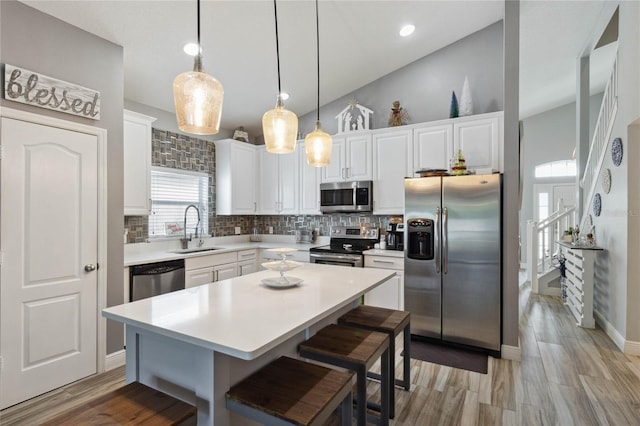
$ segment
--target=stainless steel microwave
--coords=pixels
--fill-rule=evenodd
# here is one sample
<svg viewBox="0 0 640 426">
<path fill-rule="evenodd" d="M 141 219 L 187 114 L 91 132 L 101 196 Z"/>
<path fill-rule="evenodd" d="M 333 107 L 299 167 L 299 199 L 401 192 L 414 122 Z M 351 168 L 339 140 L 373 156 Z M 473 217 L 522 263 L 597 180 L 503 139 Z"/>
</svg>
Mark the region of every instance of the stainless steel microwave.
<svg viewBox="0 0 640 426">
<path fill-rule="evenodd" d="M 368 212 L 372 211 L 372 185 L 372 181 L 352 181 L 348 182 L 324 183 L 320 184 L 320 209 L 323 213 L 346 212 Z"/>
</svg>

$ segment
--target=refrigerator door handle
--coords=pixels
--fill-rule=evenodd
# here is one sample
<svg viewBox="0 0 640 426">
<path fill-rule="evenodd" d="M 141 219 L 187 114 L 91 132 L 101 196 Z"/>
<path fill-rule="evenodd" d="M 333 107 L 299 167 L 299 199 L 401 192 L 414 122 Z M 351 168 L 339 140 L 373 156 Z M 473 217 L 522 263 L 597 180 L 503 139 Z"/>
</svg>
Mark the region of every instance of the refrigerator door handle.
<svg viewBox="0 0 640 426">
<path fill-rule="evenodd" d="M 443 260 L 443 266 L 442 266 L 444 274 L 447 274 L 448 270 L 448 211 L 445 206 L 443 209 L 443 236 L 442 240 Z"/>
<path fill-rule="evenodd" d="M 435 216 L 435 223 L 436 235 L 437 241 L 435 241 L 435 259 L 436 273 L 440 274 L 441 270 L 440 261 L 440 243 L 441 239 L 440 222 L 440 207 L 437 206 Z"/>
</svg>

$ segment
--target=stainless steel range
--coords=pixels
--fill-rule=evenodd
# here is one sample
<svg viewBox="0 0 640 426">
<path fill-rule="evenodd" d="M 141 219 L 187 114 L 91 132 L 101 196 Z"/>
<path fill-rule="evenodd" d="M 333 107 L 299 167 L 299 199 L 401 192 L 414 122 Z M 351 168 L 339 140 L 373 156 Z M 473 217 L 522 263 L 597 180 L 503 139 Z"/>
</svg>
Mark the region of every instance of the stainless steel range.
<svg viewBox="0 0 640 426">
<path fill-rule="evenodd" d="M 379 242 L 379 229 L 372 227 L 344 226 L 337 226 L 332 228 L 331 235 L 330 244 L 326 246 L 316 247 L 310 249 L 310 262 L 355 267 L 364 267 L 364 257 L 363 252 L 373 248 L 375 244 Z"/>
</svg>

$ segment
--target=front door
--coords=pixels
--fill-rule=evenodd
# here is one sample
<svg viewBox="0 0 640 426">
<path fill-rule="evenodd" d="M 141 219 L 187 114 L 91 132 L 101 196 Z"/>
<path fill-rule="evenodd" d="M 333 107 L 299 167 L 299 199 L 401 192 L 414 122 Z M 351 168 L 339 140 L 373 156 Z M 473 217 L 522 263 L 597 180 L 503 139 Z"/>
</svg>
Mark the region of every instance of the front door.
<svg viewBox="0 0 640 426">
<path fill-rule="evenodd" d="M 0 409 L 7 407 L 95 373 L 97 364 L 97 272 L 94 268 L 97 262 L 98 144 L 97 136 L 3 117 L 0 124 L 0 140 L 3 150 L 0 184 L 0 229 L 2 257 L 0 280 L 0 347 L 2 351 L 2 373 L 0 377 Z"/>
</svg>

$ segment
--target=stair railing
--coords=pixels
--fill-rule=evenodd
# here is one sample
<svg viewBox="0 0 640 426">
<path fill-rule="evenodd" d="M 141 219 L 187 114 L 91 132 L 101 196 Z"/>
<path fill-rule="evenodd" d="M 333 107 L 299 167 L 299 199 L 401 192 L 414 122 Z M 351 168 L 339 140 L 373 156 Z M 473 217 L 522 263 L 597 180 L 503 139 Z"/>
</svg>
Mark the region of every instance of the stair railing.
<svg viewBox="0 0 640 426">
<path fill-rule="evenodd" d="M 616 54 L 611 73 L 604 92 L 602 101 L 593 136 L 587 161 L 580 180 L 580 185 L 583 190 L 583 206 L 582 215 L 580 219 L 580 229 L 587 231 L 587 220 L 595 192 L 599 174 L 602 168 L 606 153 L 610 143 L 613 126 L 617 112 L 618 94 L 618 83 L 617 78 L 618 60 Z"/>
<path fill-rule="evenodd" d="M 527 255 L 527 278 L 531 283 L 531 288 L 534 293 L 539 293 L 539 274 L 547 271 L 552 267 L 551 263 L 553 254 L 558 252 L 559 246 L 558 242 L 563 237 L 564 231 L 575 223 L 574 213 L 575 207 L 563 207 L 553 213 L 548 217 L 538 222 L 534 221 L 529 221 L 527 225 L 527 240 L 529 244 Z"/>
</svg>

